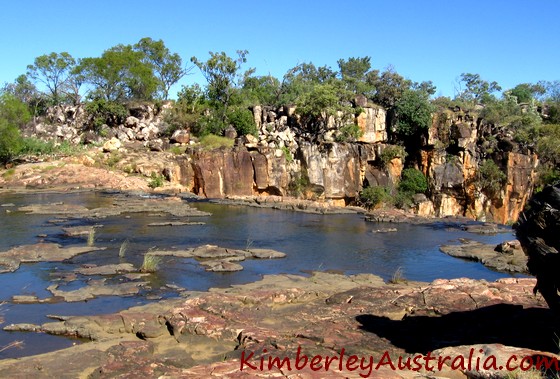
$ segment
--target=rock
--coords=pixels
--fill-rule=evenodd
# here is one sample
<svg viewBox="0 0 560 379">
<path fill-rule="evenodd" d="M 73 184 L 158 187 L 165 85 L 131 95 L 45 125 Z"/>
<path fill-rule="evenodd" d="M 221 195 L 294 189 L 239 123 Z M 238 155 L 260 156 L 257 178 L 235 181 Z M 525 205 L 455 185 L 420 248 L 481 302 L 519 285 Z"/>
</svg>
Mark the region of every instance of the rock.
<svg viewBox="0 0 560 379">
<path fill-rule="evenodd" d="M 527 265 L 530 273 L 536 276 L 537 282 L 534 291 L 539 291 L 545 299 L 548 305 L 556 314 L 560 314 L 560 296 L 558 292 L 560 288 L 560 276 L 558 272 L 560 265 L 560 240 L 558 234 L 560 230 L 560 183 L 553 186 L 548 186 L 532 197 L 527 205 L 527 209 L 520 216 L 516 229 L 516 235 L 521 244 L 523 251 L 528 257 Z"/>
<path fill-rule="evenodd" d="M 396 228 L 384 228 L 380 229 L 372 230 L 373 233 L 387 233 L 396 232 L 399 230 Z"/>
<path fill-rule="evenodd" d="M 111 152 L 116 151 L 121 148 L 122 144 L 117 138 L 114 137 L 104 143 L 103 147 L 103 151 L 106 152 Z"/>
<path fill-rule="evenodd" d="M 171 142 L 183 144 L 188 144 L 190 141 L 190 133 L 186 130 L 178 129 L 173 133 L 170 139 Z"/>
<path fill-rule="evenodd" d="M 516 250 L 511 249 L 511 254 L 506 254 L 495 251 L 495 245 L 489 245 L 478 242 L 465 240 L 462 245 L 444 245 L 440 247 L 441 251 L 447 254 L 455 257 L 477 261 L 492 269 L 499 271 L 510 272 L 527 273 L 527 258 L 520 249 Z"/>
<path fill-rule="evenodd" d="M 64 248 L 57 244 L 51 243 L 40 243 L 32 245 L 25 245 L 13 248 L 7 251 L 0 253 L 0 273 L 17 271 L 21 263 L 44 262 L 60 262 L 78 255 L 93 251 L 104 250 L 105 248 L 82 246 L 70 246 Z"/>
<path fill-rule="evenodd" d="M 203 225 L 206 223 L 202 222 L 186 222 L 172 221 L 168 221 L 166 222 L 161 222 L 149 223 L 148 226 L 177 226 L 196 225 Z"/>
<path fill-rule="evenodd" d="M 115 275 L 121 273 L 128 273 L 137 271 L 133 265 L 129 263 L 121 263 L 119 264 L 112 264 L 100 266 L 86 267 L 75 270 L 76 273 L 83 275 Z"/>
<path fill-rule="evenodd" d="M 230 125 L 225 129 L 224 134 L 224 136 L 227 138 L 233 139 L 237 138 L 237 132 L 233 126 L 231 125 Z"/>
<path fill-rule="evenodd" d="M 139 119 L 133 116 L 128 116 L 126 119 L 125 123 L 124 125 L 128 128 L 136 128 L 139 123 Z"/>
</svg>

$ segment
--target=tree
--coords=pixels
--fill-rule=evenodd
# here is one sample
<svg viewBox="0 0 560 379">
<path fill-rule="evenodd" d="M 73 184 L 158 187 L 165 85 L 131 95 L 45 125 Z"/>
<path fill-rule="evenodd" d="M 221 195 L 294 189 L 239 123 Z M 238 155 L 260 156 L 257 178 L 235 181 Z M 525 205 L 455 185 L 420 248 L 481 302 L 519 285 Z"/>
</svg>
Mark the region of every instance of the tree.
<svg viewBox="0 0 560 379">
<path fill-rule="evenodd" d="M 432 114 L 435 110 L 429 101 L 428 94 L 420 90 L 409 90 L 411 89 L 405 91 L 395 105 L 395 110 L 397 118 L 396 127 L 399 134 L 406 136 L 411 136 L 417 134 L 420 130 L 429 128 L 432 120 Z"/>
<path fill-rule="evenodd" d="M 496 81 L 488 82 L 482 79 L 479 74 L 462 73 L 460 77 L 460 82 L 464 83 L 466 88 L 458 95 L 458 98 L 466 101 L 478 103 L 485 103 L 492 99 L 492 92 L 501 91 L 501 88 Z"/>
<path fill-rule="evenodd" d="M 192 67 L 185 69 L 182 66 L 182 59 L 177 53 L 171 53 L 162 40 L 155 41 L 148 37 L 140 40 L 134 47 L 135 50 L 143 53 L 143 59 L 144 63 L 151 65 L 159 81 L 158 91 L 162 99 L 167 100 L 170 88 L 192 69 Z"/>
<path fill-rule="evenodd" d="M 367 78 L 368 83 L 375 88 L 375 92 L 373 99 L 375 102 L 389 109 L 395 106 L 397 102 L 406 90 L 409 89 L 412 84 L 410 80 L 406 79 L 397 73 L 392 67 L 389 67 L 379 75 L 375 72 L 372 72 Z"/>
<path fill-rule="evenodd" d="M 191 62 L 197 66 L 201 71 L 208 83 L 207 88 L 207 94 L 209 99 L 220 113 L 220 118 L 222 122 L 226 122 L 228 108 L 235 93 L 239 88 L 243 78 L 240 72 L 242 64 L 246 63 L 247 50 L 237 50 L 237 59 L 230 58 L 225 52 L 218 53 L 214 52 L 210 52 L 210 58 L 205 62 L 201 61 L 195 57 L 191 57 Z M 244 75 L 249 76 L 252 70 Z"/>
<path fill-rule="evenodd" d="M 56 53 L 54 52 L 48 55 L 43 55 L 35 58 L 33 65 L 28 65 L 27 69 L 29 77 L 44 84 L 50 93 L 54 105 L 59 105 L 62 101 L 62 96 L 64 93 L 65 86 L 68 82 L 72 70 L 76 63 L 73 57 L 68 52 Z"/>
<path fill-rule="evenodd" d="M 252 76 L 250 75 L 244 78 L 241 90 L 241 96 L 246 104 L 247 105 L 279 105 L 279 99 L 282 92 L 282 85 L 278 79 L 270 75 L 264 76 Z"/>
<path fill-rule="evenodd" d="M 517 103 L 528 103 L 532 101 L 536 96 L 545 94 L 545 88 L 538 84 L 523 83 L 519 84 L 512 89 L 508 91 L 511 96 L 515 96 L 517 100 Z"/>
<path fill-rule="evenodd" d="M 158 80 L 154 75 L 152 67 L 143 61 L 144 53 L 136 51 L 129 45 L 118 45 L 105 51 L 100 58 L 85 58 L 81 60 L 74 72 L 84 82 L 89 84 L 93 87 L 90 92 L 89 96 L 93 98 L 100 98 L 110 102 L 114 101 L 118 102 L 126 100 L 152 100 L 158 88 Z"/>
<path fill-rule="evenodd" d="M 0 162 L 4 163 L 9 161 L 15 157 L 21 150 L 23 146 L 23 142 L 20 133 L 19 128 L 25 125 L 31 118 L 27 105 L 9 93 L 5 93 L 0 96 Z"/>
<path fill-rule="evenodd" d="M 357 58 L 352 57 L 347 60 L 341 59 L 337 61 L 340 71 L 340 75 L 346 89 L 356 94 L 361 94 L 367 97 L 372 97 L 375 89 L 372 84 L 367 82 L 367 77 L 370 72 L 371 66 L 370 62 L 371 58 L 367 57 Z"/>
</svg>

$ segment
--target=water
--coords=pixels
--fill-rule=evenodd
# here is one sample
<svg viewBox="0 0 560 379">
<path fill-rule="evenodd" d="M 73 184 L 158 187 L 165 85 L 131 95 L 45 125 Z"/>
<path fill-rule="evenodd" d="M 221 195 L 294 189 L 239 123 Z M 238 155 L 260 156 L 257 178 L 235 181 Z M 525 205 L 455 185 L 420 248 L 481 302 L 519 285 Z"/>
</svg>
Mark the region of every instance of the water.
<svg viewBox="0 0 560 379">
<path fill-rule="evenodd" d="M 407 280 L 431 281 L 437 278 L 452 278 L 463 277 L 492 280 L 511 275 L 491 271 L 478 263 L 460 260 L 441 253 L 438 248 L 442 244 L 459 243 L 458 238 L 466 238 L 494 244 L 514 238 L 510 232 L 491 236 L 480 236 L 443 225 L 377 224 L 365 222 L 363 216 L 353 214 L 335 215 L 322 215 L 198 202 L 192 205 L 201 210 L 211 212 L 213 216 L 197 218 L 206 225 L 151 227 L 149 223 L 176 220 L 171 217 L 146 213 L 137 213 L 96 220 L 79 219 L 56 223 L 49 222 L 57 217 L 50 215 L 31 215 L 17 212 L 17 207 L 29 204 L 59 202 L 78 204 L 91 208 L 111 205 L 111 194 L 85 192 L 68 194 L 0 194 L 0 204 L 13 203 L 14 207 L 0 207 L 0 252 L 15 246 L 36 243 L 40 240 L 58 243 L 64 246 L 85 244 L 85 237 L 65 237 L 61 228 L 68 226 L 103 224 L 95 232 L 95 246 L 106 247 L 106 250 L 83 254 L 65 262 L 46 262 L 22 265 L 16 272 L 0 274 L 0 301 L 7 302 L 0 307 L 0 314 L 4 319 L 4 325 L 12 323 L 41 323 L 50 321 L 46 314 L 79 315 L 109 313 L 148 302 L 153 295 L 165 298 L 177 296 L 177 292 L 169 289 L 165 284 L 172 284 L 190 290 L 205 290 L 211 287 L 223 287 L 257 280 L 266 274 L 285 273 L 307 275 L 314 270 L 341 272 L 347 274 L 370 273 L 389 279 L 399 268 Z M 102 297 L 85 302 L 46 304 L 11 304 L 11 297 L 15 295 L 33 295 L 43 298 L 51 296 L 46 288 L 53 283 L 53 275 L 74 270 L 83 264 L 108 264 L 126 261 L 138 267 L 142 264 L 143 255 L 151 248 L 165 249 L 194 247 L 204 243 L 234 248 L 270 248 L 287 253 L 287 258 L 274 260 L 247 260 L 242 263 L 244 271 L 229 273 L 208 273 L 193 259 L 164 257 L 157 272 L 148 278 L 149 287 L 142 290 L 139 296 L 121 297 Z M 30 333 L 12 333 L 0 331 L 0 347 L 15 341 L 24 341 L 23 349 L 8 349 L 0 353 L 0 358 L 34 354 L 71 345 L 82 341 Z M 68 284 L 64 289 L 74 289 L 86 284 L 87 277 L 78 277 L 77 281 Z M 125 239 L 129 242 L 124 258 L 119 258 L 119 248 Z M 396 233 L 373 233 L 371 229 L 398 228 Z"/>
</svg>

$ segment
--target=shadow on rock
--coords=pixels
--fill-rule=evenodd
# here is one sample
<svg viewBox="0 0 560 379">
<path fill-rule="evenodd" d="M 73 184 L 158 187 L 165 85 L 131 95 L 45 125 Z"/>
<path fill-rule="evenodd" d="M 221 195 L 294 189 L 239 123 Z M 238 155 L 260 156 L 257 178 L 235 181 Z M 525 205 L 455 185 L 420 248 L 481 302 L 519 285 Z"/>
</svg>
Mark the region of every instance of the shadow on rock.
<svg viewBox="0 0 560 379">
<path fill-rule="evenodd" d="M 548 309 L 536 308 L 524 308 L 520 305 L 504 304 L 499 304 L 464 312 L 455 312 L 440 316 L 422 314 L 405 316 L 402 320 L 397 321 L 384 317 L 367 314 L 357 316 L 356 320 L 361 324 L 360 329 L 373 333 L 382 338 L 388 339 L 393 345 L 403 349 L 410 353 L 427 353 L 444 347 L 451 346 L 483 344 L 501 344 L 557 353 L 559 348 L 558 343 L 559 329 L 553 327 L 556 322 L 553 312 Z"/>
</svg>

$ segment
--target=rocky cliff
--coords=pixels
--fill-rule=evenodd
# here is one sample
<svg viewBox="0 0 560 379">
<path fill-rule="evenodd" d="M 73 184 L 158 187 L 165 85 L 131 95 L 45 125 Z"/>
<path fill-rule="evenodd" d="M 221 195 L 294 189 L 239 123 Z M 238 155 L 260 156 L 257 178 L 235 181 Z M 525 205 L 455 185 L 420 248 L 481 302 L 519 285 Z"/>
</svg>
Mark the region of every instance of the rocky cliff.
<svg viewBox="0 0 560 379">
<path fill-rule="evenodd" d="M 359 103 L 361 112 L 353 118 L 360 132 L 357 138 L 343 138 L 332 117 L 328 120 L 326 130 L 314 135 L 307 132 L 293 107 L 274 108 L 254 106 L 252 110 L 259 135 L 236 137 L 234 148 L 207 150 L 197 147 L 196 141 L 183 131 L 173 133 L 171 137 L 163 116 L 170 103 L 158 108 L 148 104 L 136 104 L 128 108 L 130 114 L 122 124 L 111 127 L 103 125 L 95 137 L 85 128 L 88 116 L 80 106 L 52 109 L 45 119 L 26 129 L 27 135 L 63 140 L 101 143 L 112 138 L 117 145 L 107 146 L 106 151 L 121 149 L 121 161 L 116 165 L 128 171 L 148 175 L 163 175 L 172 182 L 183 185 L 190 191 L 211 198 L 260 195 L 293 196 L 322 201 L 335 205 L 353 204 L 364 186 L 384 186 L 395 189 L 403 167 L 416 167 L 428 177 L 429 189 L 426 196 L 415 196 L 414 211 L 423 216 L 465 216 L 475 219 L 508 223 L 516 220 L 534 186 L 537 157 L 514 143 L 508 135 L 472 115 L 457 108 L 444 110 L 434 115 L 431 127 L 406 146 L 406 153 L 390 144 L 392 130 L 388 128 L 387 113 L 383 108 L 367 102 Z M 506 177 L 490 195 L 480 184 L 480 165 L 486 160 L 493 160 Z M 171 143 L 181 147 L 185 153 L 178 155 L 168 154 L 165 159 L 141 160 L 119 146 L 142 145 L 154 151 L 164 151 Z"/>
</svg>

